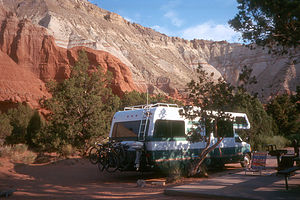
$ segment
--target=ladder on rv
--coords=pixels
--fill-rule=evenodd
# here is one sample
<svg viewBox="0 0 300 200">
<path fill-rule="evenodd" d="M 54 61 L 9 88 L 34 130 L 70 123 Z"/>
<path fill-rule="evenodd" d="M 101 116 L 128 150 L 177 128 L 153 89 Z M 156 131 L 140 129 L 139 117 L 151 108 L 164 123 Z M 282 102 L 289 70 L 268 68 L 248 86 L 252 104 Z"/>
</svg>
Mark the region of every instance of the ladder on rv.
<svg viewBox="0 0 300 200">
<path fill-rule="evenodd" d="M 153 104 L 141 105 L 126 107 L 125 106 L 124 111 L 131 110 L 136 110 L 143 109 L 143 115 L 140 123 L 138 135 L 138 140 L 140 141 L 144 141 L 146 136 L 147 127 L 149 122 L 150 114 L 151 116 L 150 109 L 150 108 L 157 107 L 178 107 L 178 105 L 176 104 L 160 103 L 157 103 Z"/>
<path fill-rule="evenodd" d="M 147 128 L 149 122 L 150 112 L 150 106 L 146 106 L 143 112 L 143 115 L 140 123 L 139 130 L 139 136 L 138 134 L 139 141 L 145 141 L 146 134 Z"/>
</svg>

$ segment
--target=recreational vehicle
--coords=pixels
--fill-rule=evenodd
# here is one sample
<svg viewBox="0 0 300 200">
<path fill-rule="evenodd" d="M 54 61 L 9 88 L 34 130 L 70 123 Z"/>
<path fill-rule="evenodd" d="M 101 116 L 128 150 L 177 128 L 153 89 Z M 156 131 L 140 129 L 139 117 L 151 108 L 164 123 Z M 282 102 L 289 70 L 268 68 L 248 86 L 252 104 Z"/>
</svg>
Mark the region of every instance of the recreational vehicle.
<svg viewBox="0 0 300 200">
<path fill-rule="evenodd" d="M 180 114 L 181 108 L 174 104 L 157 103 L 155 104 L 127 107 L 122 111 L 116 112 L 113 118 L 109 138 L 122 144 L 128 146 L 128 151 L 130 155 L 127 159 L 127 163 L 131 163 L 129 168 L 135 168 L 139 169 L 152 168 L 167 169 L 170 164 L 175 162 L 181 164 L 188 162 L 192 159 L 196 159 L 199 154 L 205 147 L 205 142 L 192 142 L 188 141 L 186 135 L 195 124 L 192 120 L 186 118 Z M 228 163 L 248 162 L 250 153 L 250 145 L 243 141 L 238 134 L 238 130 L 251 128 L 247 116 L 243 113 L 230 113 L 233 119 L 232 131 L 223 140 L 206 158 L 205 163 L 210 166 L 222 165 Z M 216 138 L 212 137 L 212 144 L 216 142 Z M 202 127 L 202 134 L 205 134 Z"/>
</svg>

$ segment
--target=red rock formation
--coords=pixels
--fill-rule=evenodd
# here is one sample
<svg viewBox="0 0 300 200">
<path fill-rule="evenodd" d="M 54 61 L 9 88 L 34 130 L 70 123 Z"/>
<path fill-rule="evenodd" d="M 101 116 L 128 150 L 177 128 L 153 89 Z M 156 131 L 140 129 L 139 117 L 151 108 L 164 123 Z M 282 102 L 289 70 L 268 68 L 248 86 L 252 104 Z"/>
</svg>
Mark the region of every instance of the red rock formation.
<svg viewBox="0 0 300 200">
<path fill-rule="evenodd" d="M 16 16 L 0 7 L 0 102 L 27 102 L 33 107 L 38 107 L 38 101 L 41 97 L 50 95 L 46 92 L 44 83 L 52 79 L 61 81 L 68 77 L 70 71 L 70 67 L 74 64 L 77 59 L 77 52 L 82 49 L 86 50 L 91 65 L 99 65 L 106 70 L 112 72 L 113 76 L 113 92 L 119 95 L 126 91 L 130 91 L 137 89 L 133 82 L 129 68 L 117 58 L 106 52 L 83 47 L 77 47 L 70 49 L 66 49 L 56 46 L 53 37 L 48 35 L 46 30 L 33 24 L 27 20 L 18 20 Z"/>
<path fill-rule="evenodd" d="M 5 110 L 14 106 L 14 104 L 20 102 L 24 102 L 28 103 L 32 107 L 39 107 L 39 99 L 44 96 L 49 97 L 49 95 L 46 90 L 44 83 L 39 79 L 30 71 L 15 63 L 9 56 L 4 53 L 0 51 L 0 109 Z"/>
</svg>

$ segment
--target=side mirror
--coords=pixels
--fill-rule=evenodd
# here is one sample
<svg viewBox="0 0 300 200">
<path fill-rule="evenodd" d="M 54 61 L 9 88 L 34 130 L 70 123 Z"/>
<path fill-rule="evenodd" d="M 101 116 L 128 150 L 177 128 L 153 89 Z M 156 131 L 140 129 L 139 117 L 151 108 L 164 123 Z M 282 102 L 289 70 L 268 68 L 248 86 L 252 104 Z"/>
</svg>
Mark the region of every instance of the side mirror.
<svg viewBox="0 0 300 200">
<path fill-rule="evenodd" d="M 241 138 L 239 137 L 235 137 L 235 142 L 238 143 L 242 143 L 243 142 Z"/>
</svg>

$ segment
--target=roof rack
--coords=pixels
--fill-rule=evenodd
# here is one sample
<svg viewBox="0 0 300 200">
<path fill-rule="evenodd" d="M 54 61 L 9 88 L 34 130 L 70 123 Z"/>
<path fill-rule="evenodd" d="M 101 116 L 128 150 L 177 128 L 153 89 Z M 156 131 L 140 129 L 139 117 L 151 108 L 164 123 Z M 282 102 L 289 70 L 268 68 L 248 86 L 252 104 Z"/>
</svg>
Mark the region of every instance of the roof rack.
<svg viewBox="0 0 300 200">
<path fill-rule="evenodd" d="M 125 106 L 124 111 L 129 110 L 145 109 L 148 109 L 154 107 L 178 107 L 178 105 L 176 104 L 160 103 L 154 103 L 156 104 L 141 105 L 126 107 Z"/>
</svg>

